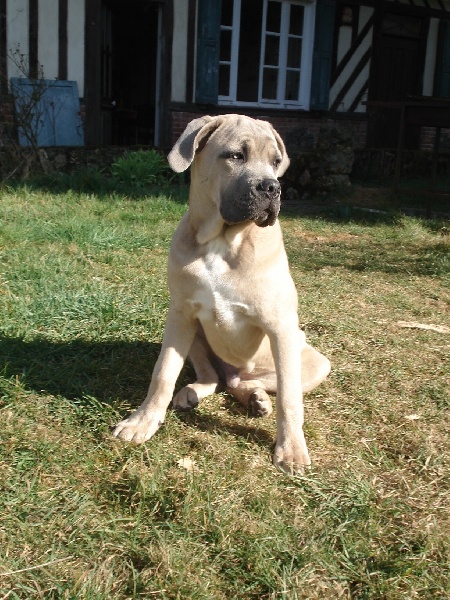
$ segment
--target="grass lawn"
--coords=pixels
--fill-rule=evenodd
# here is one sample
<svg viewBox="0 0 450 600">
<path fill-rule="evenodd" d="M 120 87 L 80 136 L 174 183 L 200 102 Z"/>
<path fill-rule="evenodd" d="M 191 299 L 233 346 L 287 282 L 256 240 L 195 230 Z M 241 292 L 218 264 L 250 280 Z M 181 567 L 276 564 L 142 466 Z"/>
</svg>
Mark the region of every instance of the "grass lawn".
<svg viewBox="0 0 450 600">
<path fill-rule="evenodd" d="M 250 418 L 227 395 L 210 396 L 191 414 L 180 415 L 169 411 L 165 426 L 145 446 L 135 447 L 110 438 L 110 426 L 143 399 L 160 346 L 168 301 L 165 270 L 172 231 L 186 208 L 186 190 L 181 187 L 142 197 L 18 186 L 0 191 L 0 599 L 282 599 L 315 598 L 401 599 L 450 597 L 449 330 L 450 273 L 448 223 L 353 210 L 347 217 L 324 211 L 320 216 L 283 214 L 286 246 L 300 298 L 300 320 L 313 344 L 332 360 L 332 373 L 326 382 L 306 397 L 306 435 L 314 467 L 304 477 L 289 478 L 270 465 L 276 420 Z M 181 375 L 180 386 L 193 378 L 188 366 Z"/>
</svg>

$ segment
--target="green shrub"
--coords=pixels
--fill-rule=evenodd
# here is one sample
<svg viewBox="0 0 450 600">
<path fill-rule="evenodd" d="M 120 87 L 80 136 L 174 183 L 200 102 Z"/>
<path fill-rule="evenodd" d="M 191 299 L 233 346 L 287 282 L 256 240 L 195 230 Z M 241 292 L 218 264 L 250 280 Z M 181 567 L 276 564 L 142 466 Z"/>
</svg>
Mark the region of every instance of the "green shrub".
<svg viewBox="0 0 450 600">
<path fill-rule="evenodd" d="M 164 156 L 155 150 L 137 150 L 139 151 L 128 152 L 112 164 L 112 175 L 119 183 L 132 186 L 143 187 L 147 185 L 163 184 L 171 179 L 171 171 Z"/>
</svg>

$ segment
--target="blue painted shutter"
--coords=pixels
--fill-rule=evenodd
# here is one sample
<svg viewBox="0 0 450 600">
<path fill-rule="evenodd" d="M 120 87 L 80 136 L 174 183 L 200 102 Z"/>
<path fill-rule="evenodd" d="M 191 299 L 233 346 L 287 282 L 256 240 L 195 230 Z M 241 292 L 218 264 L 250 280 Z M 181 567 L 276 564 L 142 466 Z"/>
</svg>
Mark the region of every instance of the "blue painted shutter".
<svg viewBox="0 0 450 600">
<path fill-rule="evenodd" d="M 439 42 L 438 46 L 434 95 L 442 97 L 450 97 L 450 21 L 441 20 L 439 34 Z"/>
<path fill-rule="evenodd" d="M 197 61 L 195 102 L 203 104 L 217 104 L 218 98 L 218 87 L 220 30 L 221 8 L 221 0 L 199 0 L 198 6 L 197 47 Z"/>
<path fill-rule="evenodd" d="M 332 58 L 335 10 L 336 4 L 335 0 L 317 0 L 315 33 L 312 72 L 311 93 L 311 99 L 310 106 L 311 110 L 328 110 L 329 106 L 329 93 Z"/>
<path fill-rule="evenodd" d="M 48 80 L 36 80 L 21 78 L 11 78 L 11 84 L 19 126 L 18 131 L 19 143 L 23 146 L 80 146 L 84 144 L 83 128 L 80 116 L 80 109 L 77 85 L 76 81 Z"/>
</svg>

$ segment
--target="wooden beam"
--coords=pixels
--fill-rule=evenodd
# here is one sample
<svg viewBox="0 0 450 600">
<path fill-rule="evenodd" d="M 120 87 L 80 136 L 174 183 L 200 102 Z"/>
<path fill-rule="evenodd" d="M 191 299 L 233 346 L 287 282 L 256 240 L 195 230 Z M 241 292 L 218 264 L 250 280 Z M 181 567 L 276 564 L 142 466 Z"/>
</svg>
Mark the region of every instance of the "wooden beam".
<svg viewBox="0 0 450 600">
<path fill-rule="evenodd" d="M 6 0 L 0 0 L 0 94 L 6 94 L 8 88 L 6 63 L 7 53 L 6 22 Z"/>
<path fill-rule="evenodd" d="M 68 68 L 67 60 L 68 58 L 68 33 L 67 29 L 68 17 L 68 0 L 59 0 L 58 25 L 58 78 L 62 80 L 67 80 Z"/>
<path fill-rule="evenodd" d="M 85 0 L 85 90 L 84 97 L 86 114 L 85 129 L 85 141 L 86 145 L 99 145 L 101 142 L 101 105 L 100 88 L 101 66 L 100 54 L 101 42 L 101 0 Z"/>
<path fill-rule="evenodd" d="M 29 0 L 29 55 L 28 76 L 33 79 L 37 79 L 40 75 L 39 70 L 38 45 L 39 14 L 38 0 Z"/>
</svg>

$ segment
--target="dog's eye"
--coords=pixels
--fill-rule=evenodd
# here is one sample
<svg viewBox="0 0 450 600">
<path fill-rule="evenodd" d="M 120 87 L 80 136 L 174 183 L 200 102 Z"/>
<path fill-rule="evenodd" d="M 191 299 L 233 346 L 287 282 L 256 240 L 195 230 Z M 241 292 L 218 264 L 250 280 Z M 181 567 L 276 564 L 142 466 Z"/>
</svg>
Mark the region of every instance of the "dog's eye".
<svg viewBox="0 0 450 600">
<path fill-rule="evenodd" d="M 274 167 L 277 168 L 279 167 L 282 161 L 282 159 L 280 158 L 276 158 L 273 163 Z"/>
<path fill-rule="evenodd" d="M 229 154 L 229 158 L 233 160 L 244 160 L 244 156 L 243 153 L 239 152 L 232 152 Z"/>
</svg>

